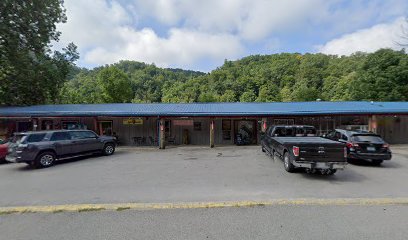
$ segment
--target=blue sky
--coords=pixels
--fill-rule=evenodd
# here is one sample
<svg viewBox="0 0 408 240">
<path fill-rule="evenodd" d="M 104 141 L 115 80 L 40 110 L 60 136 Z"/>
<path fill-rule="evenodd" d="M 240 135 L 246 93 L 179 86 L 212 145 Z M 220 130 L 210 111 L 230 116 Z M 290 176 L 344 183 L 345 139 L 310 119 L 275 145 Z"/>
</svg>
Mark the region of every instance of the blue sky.
<svg viewBox="0 0 408 240">
<path fill-rule="evenodd" d="M 65 0 L 68 20 L 66 24 L 59 24 L 58 29 L 62 32 L 61 41 L 54 46 L 59 48 L 72 41 L 78 46 L 80 54 L 79 66 L 90 68 L 123 60 L 132 60 L 155 64 L 161 67 L 183 68 L 208 72 L 223 64 L 225 59 L 234 60 L 249 55 L 288 52 L 318 52 L 341 55 L 349 55 L 357 51 L 372 52 L 380 48 L 401 49 L 397 43 L 401 40 L 402 29 L 408 27 L 405 18 L 408 14 L 408 1 L 403 0 L 271 0 L 124 0 Z"/>
</svg>

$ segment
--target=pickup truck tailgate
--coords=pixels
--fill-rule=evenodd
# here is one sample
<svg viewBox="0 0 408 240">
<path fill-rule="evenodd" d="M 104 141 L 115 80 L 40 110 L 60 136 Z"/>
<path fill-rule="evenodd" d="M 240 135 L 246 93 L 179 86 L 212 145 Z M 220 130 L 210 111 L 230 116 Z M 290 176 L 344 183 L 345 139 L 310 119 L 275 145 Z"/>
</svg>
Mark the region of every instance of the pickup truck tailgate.
<svg viewBox="0 0 408 240">
<path fill-rule="evenodd" d="M 315 146 L 309 146 L 305 144 L 300 146 L 299 145 L 300 151 L 298 160 L 303 161 L 308 161 L 325 162 L 329 161 L 330 162 L 334 161 L 338 162 L 342 162 L 346 161 L 344 157 L 344 147 L 341 145 L 331 145 L 323 144 L 317 147 Z"/>
<path fill-rule="evenodd" d="M 342 143 L 318 137 L 291 137 L 289 138 L 282 138 L 286 146 L 295 146 L 299 147 L 299 155 L 296 160 L 297 161 L 327 162 L 346 162 L 344 155 L 344 149 L 345 145 Z"/>
</svg>

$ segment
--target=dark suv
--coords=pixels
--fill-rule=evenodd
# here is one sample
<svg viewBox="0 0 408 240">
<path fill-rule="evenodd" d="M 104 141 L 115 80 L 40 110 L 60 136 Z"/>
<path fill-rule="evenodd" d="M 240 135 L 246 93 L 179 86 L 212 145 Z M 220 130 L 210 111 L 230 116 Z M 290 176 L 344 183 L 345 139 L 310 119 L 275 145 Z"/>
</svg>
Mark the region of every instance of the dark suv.
<svg viewBox="0 0 408 240">
<path fill-rule="evenodd" d="M 379 165 L 385 160 L 389 160 L 392 158 L 392 154 L 388 144 L 378 135 L 374 133 L 365 131 L 352 131 L 340 129 L 336 129 L 323 137 L 342 142 L 346 143 L 347 149 L 347 155 L 348 159 L 355 159 L 370 160 L 373 164 Z"/>
<path fill-rule="evenodd" d="M 110 155 L 114 153 L 116 145 L 114 137 L 104 136 L 99 136 L 91 130 L 56 130 L 54 131 L 41 131 L 16 133 L 9 144 L 9 149 L 5 160 L 12 162 L 24 162 L 36 167 L 49 167 L 57 160 L 79 156 L 94 153 L 101 153 L 105 155 Z"/>
</svg>

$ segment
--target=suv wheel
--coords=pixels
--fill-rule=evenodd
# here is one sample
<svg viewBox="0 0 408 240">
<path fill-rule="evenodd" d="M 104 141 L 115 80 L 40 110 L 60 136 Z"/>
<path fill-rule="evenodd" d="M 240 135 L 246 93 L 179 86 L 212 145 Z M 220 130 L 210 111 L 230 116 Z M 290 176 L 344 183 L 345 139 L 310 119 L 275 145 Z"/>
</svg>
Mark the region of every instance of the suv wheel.
<svg viewBox="0 0 408 240">
<path fill-rule="evenodd" d="M 284 167 L 286 171 L 291 173 L 295 171 L 295 169 L 294 165 L 290 162 L 290 158 L 288 153 L 286 152 L 285 151 L 284 158 Z"/>
<path fill-rule="evenodd" d="M 110 143 L 109 143 L 105 144 L 105 145 L 103 149 L 103 154 L 107 156 L 112 155 L 114 153 L 115 149 L 115 148 L 114 144 Z"/>
<path fill-rule="evenodd" d="M 330 169 L 327 173 L 327 175 L 334 175 L 337 171 L 337 169 Z"/>
<path fill-rule="evenodd" d="M 43 168 L 52 166 L 54 164 L 55 160 L 55 154 L 52 152 L 44 152 L 40 154 L 39 154 L 36 159 L 35 163 L 35 167 L 39 168 Z"/>
</svg>

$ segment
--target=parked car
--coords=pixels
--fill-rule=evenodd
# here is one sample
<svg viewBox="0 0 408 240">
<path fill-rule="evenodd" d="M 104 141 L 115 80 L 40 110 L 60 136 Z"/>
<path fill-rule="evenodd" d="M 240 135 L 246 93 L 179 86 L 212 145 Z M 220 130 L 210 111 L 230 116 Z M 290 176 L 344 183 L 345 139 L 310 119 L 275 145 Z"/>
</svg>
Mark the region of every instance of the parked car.
<svg viewBox="0 0 408 240">
<path fill-rule="evenodd" d="M 8 141 L 3 141 L 5 140 L 0 139 L 0 162 L 4 162 L 5 160 L 5 158 L 8 152 Z"/>
<path fill-rule="evenodd" d="M 316 129 L 312 126 L 306 126 L 294 125 L 292 126 L 273 126 L 268 128 L 265 135 L 262 138 L 262 151 L 267 152 L 274 158 L 278 157 L 284 160 L 284 169 L 289 172 L 294 172 L 296 168 L 305 168 L 307 172 L 314 172 L 319 171 L 320 173 L 330 175 L 335 173 L 339 169 L 344 169 L 347 163 L 345 154 L 346 150 L 345 144 L 335 141 L 319 137 L 316 137 Z"/>
<path fill-rule="evenodd" d="M 352 131 L 340 129 L 336 129 L 323 137 L 340 142 L 346 143 L 347 149 L 347 159 L 357 159 L 368 160 L 377 165 L 381 165 L 384 160 L 391 160 L 392 154 L 388 144 L 382 139 L 380 135 L 371 132 L 363 131 Z"/>
<path fill-rule="evenodd" d="M 58 160 L 96 153 L 101 153 L 105 155 L 110 155 L 114 153 L 116 145 L 114 138 L 109 136 L 99 136 L 91 130 L 56 130 L 54 131 L 43 131 L 16 133 L 9 144 L 9 152 L 6 158 L 7 161 L 16 162 L 24 162 L 36 167 L 48 167 L 54 164 Z"/>
</svg>

